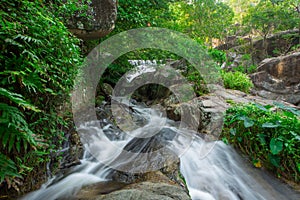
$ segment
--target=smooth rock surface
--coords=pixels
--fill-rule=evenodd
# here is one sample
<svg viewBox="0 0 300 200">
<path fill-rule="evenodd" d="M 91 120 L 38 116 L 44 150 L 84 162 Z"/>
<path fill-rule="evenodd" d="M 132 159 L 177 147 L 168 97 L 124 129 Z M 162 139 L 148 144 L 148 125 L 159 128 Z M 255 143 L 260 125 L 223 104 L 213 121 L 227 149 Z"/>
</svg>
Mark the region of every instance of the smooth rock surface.
<svg viewBox="0 0 300 200">
<path fill-rule="evenodd" d="M 251 75 L 252 80 L 257 89 L 257 95 L 268 99 L 277 100 L 282 100 L 296 105 L 300 105 L 300 51 L 292 54 L 285 56 L 266 59 L 261 62 L 258 68 L 258 72 Z"/>
<path fill-rule="evenodd" d="M 96 198 L 96 200 L 123 200 L 127 199 L 134 200 L 189 200 L 190 198 L 186 193 L 184 190 L 177 186 L 164 183 L 163 183 L 141 182 L 143 183 L 134 184 L 127 187 L 129 188 L 117 191 L 116 191 L 106 195 L 102 195 Z"/>
<path fill-rule="evenodd" d="M 117 0 L 91 0 L 91 3 L 86 3 L 87 9 L 86 13 L 84 13 L 84 17 L 81 16 L 80 13 L 71 17 L 66 25 L 71 33 L 84 40 L 89 40 L 98 39 L 105 36 L 113 30 L 117 14 Z"/>
</svg>

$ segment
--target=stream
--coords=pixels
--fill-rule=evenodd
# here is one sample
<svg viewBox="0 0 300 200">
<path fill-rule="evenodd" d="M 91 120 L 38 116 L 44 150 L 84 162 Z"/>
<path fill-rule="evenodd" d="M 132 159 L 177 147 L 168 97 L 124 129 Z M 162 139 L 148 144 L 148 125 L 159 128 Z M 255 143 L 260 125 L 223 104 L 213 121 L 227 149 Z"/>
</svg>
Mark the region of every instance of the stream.
<svg viewBox="0 0 300 200">
<path fill-rule="evenodd" d="M 180 159 L 180 170 L 186 181 L 190 197 L 194 200 L 211 200 L 215 199 L 226 200 L 244 199 L 246 200 L 263 199 L 267 200 L 300 199 L 298 194 L 294 192 L 288 187 L 266 173 L 247 164 L 247 161 L 236 153 L 234 149 L 220 141 L 212 142 L 206 142 L 199 135 L 192 131 L 180 129 L 177 123 L 164 117 L 164 115 L 159 109 L 146 107 L 145 105 L 136 103 L 130 103 L 130 109 L 127 110 L 131 115 L 135 123 L 139 125 L 138 127 L 125 132 L 122 131 L 107 119 L 88 122 L 80 126 L 79 130 L 87 134 L 91 134 L 93 139 L 92 144 L 87 149 L 97 147 L 97 155 L 92 155 L 86 150 L 80 164 L 76 166 L 63 175 L 53 177 L 38 190 L 28 194 L 21 199 L 36 200 L 72 199 L 82 186 L 110 180 L 110 176 L 113 171 L 117 170 L 129 172 L 143 172 L 160 169 L 165 162 L 175 161 L 178 156 Z M 146 137 L 149 133 L 151 137 Z"/>
</svg>

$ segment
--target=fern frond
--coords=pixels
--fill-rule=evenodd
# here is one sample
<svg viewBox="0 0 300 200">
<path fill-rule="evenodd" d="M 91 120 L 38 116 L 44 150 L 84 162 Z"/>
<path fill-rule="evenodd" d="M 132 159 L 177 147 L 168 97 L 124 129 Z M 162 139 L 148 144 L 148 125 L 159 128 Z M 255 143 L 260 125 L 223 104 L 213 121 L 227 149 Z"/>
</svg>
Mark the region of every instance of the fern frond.
<svg viewBox="0 0 300 200">
<path fill-rule="evenodd" d="M 35 61 L 39 61 L 39 58 L 33 53 L 25 49 L 22 53 L 23 54 L 28 54 L 31 58 L 31 59 Z"/>
<path fill-rule="evenodd" d="M 9 105 L 4 103 L 0 103 L 0 112 L 1 110 L 0 123 L 1 127 L 0 128 L 0 141 L 2 141 L 2 148 L 8 148 L 8 152 L 9 152 L 13 151 L 12 150 L 14 146 L 19 153 L 21 149 L 20 141 L 21 142 L 22 140 L 24 149 L 26 152 L 27 145 L 34 146 L 36 146 L 36 144 L 33 132 L 30 130 L 28 125 L 24 117 L 23 113 L 18 110 L 18 108 Z"/>
<path fill-rule="evenodd" d="M 11 45 L 17 46 L 21 48 L 23 47 L 23 45 L 19 43 L 12 39 L 8 38 L 7 39 L 6 37 L 5 42 Z"/>
<path fill-rule="evenodd" d="M 24 100 L 22 95 L 15 93 L 9 91 L 3 88 L 0 88 L 0 95 L 1 95 L 7 98 L 20 106 L 24 108 L 26 108 L 30 110 L 32 110 L 36 112 L 40 112 L 42 110 L 40 110 L 31 104 Z"/>
<path fill-rule="evenodd" d="M 0 153 L 0 183 L 3 182 L 6 177 L 21 177 L 21 176 L 18 172 L 18 170 L 15 163 L 10 159 L 6 156 Z"/>
<path fill-rule="evenodd" d="M 0 71 L 0 75 L 19 75 L 22 73 L 19 71 L 6 70 L 1 72 Z"/>
<path fill-rule="evenodd" d="M 19 38 L 25 41 L 30 43 L 31 42 L 36 43 L 34 44 L 40 45 L 42 43 L 41 40 L 31 37 L 32 36 L 18 34 L 15 38 L 14 36 L 14 40 Z"/>
</svg>

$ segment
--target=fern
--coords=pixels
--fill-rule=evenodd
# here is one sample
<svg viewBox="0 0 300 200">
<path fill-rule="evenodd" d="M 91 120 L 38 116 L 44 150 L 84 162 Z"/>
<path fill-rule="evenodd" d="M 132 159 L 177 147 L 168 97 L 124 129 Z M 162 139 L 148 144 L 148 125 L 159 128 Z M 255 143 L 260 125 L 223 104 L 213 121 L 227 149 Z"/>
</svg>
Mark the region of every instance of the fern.
<svg viewBox="0 0 300 200">
<path fill-rule="evenodd" d="M 27 54 L 30 56 L 28 57 L 32 57 L 30 58 L 34 61 L 39 61 L 39 58 L 33 53 L 25 49 L 22 53 L 23 54 Z"/>
<path fill-rule="evenodd" d="M 0 56 L 0 144 L 0 184 L 4 179 L 8 181 L 12 180 L 17 176 L 18 172 L 23 175 L 36 167 L 40 167 L 40 162 L 45 162 L 44 158 L 50 151 L 55 150 L 63 139 L 62 128 L 66 122 L 66 117 L 70 114 L 62 112 L 57 113 L 58 108 L 68 97 L 73 85 L 73 81 L 77 73 L 78 68 L 82 60 L 80 56 L 79 40 L 70 34 L 67 29 L 49 10 L 42 1 L 20 1 L 2 0 L 0 6 L 1 13 L 0 22 L 0 45 L 1 49 Z M 68 123 L 71 123 L 68 117 Z M 42 113 L 39 108 L 43 109 Z"/>
<path fill-rule="evenodd" d="M 0 138 L 2 142 L 2 149 L 3 149 L 7 148 L 7 152 L 11 152 L 14 146 L 19 153 L 21 150 L 21 146 L 23 147 L 26 152 L 28 145 L 32 146 L 36 146 L 36 144 L 35 140 L 33 136 L 34 135 L 32 131 L 30 130 L 26 121 L 23 114 L 15 107 L 2 103 L 0 103 L 0 112 L 1 110 L 0 123 L 1 126 L 0 131 Z M 20 144 L 22 143 L 23 145 Z"/>
<path fill-rule="evenodd" d="M 32 110 L 36 112 L 40 112 L 42 110 L 40 110 L 23 99 L 22 95 L 15 93 L 9 91 L 3 88 L 0 88 L 0 95 L 1 95 L 7 98 L 18 105 L 24 108 L 26 108 L 30 110 Z"/>
<path fill-rule="evenodd" d="M 27 35 L 23 35 L 19 34 L 14 38 L 14 40 L 19 38 L 23 40 L 23 41 L 30 42 L 28 43 L 32 42 L 38 45 L 42 44 L 41 40 L 31 37 Z"/>
<path fill-rule="evenodd" d="M 18 171 L 16 164 L 10 159 L 6 156 L 0 153 L 0 183 L 4 181 L 5 178 L 10 177 L 21 177 Z"/>
<path fill-rule="evenodd" d="M 14 46 L 16 46 L 22 48 L 23 46 L 23 45 L 19 43 L 12 39 L 8 38 L 7 39 L 6 37 L 5 42 Z"/>
</svg>

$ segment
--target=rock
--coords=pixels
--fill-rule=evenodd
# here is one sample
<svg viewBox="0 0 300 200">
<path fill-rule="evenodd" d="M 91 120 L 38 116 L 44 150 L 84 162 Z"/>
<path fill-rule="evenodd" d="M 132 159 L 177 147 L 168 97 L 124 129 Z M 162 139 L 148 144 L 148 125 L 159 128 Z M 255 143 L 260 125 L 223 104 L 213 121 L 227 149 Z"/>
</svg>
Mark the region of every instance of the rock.
<svg viewBox="0 0 300 200">
<path fill-rule="evenodd" d="M 76 200 L 91 200 L 93 199 L 114 200 L 133 199 L 131 200 L 140 199 L 151 199 L 168 200 L 175 199 L 182 200 L 186 199 L 190 199 L 188 195 L 186 190 L 181 187 L 177 185 L 161 172 L 159 170 L 154 172 L 150 172 L 140 175 L 139 179 L 137 183 L 130 184 L 126 184 L 121 182 L 111 181 L 101 182 L 85 186 L 79 191 L 73 199 Z"/>
<path fill-rule="evenodd" d="M 105 182 L 101 182 L 85 186 L 76 194 L 76 199 L 92 199 L 99 195 L 103 194 L 107 194 L 117 190 L 119 190 L 125 187 L 127 184 L 120 182 L 111 181 L 107 181 Z"/>
<path fill-rule="evenodd" d="M 193 110 L 199 110 L 199 118 L 198 116 L 199 124 L 198 131 L 203 134 L 205 140 L 210 141 L 214 140 L 218 140 L 223 126 L 223 119 L 225 111 L 230 107 L 232 103 L 248 103 L 252 102 L 257 103 L 264 105 L 273 105 L 274 100 L 262 98 L 262 97 L 250 95 L 240 91 L 228 89 L 222 88 L 224 87 L 217 85 L 213 85 L 214 88 L 211 93 L 197 98 L 189 102 L 184 109 Z M 167 109 L 167 113 L 169 118 L 176 120 L 181 119 L 182 115 L 179 108 L 183 106 L 179 103 L 170 103 L 171 101 L 166 100 L 164 105 Z M 279 100 L 277 101 L 291 107 L 295 107 L 296 106 L 283 101 Z M 195 122 L 190 126 L 194 126 Z M 194 118 L 197 119 L 197 117 Z"/>
<path fill-rule="evenodd" d="M 113 30 L 117 14 L 117 0 L 91 0 L 91 3 L 85 3 L 85 6 L 87 6 L 87 13 L 84 13 L 84 17 L 81 16 L 80 13 L 71 17 L 66 25 L 71 33 L 84 40 L 89 40 L 98 39 L 108 34 Z"/>
<path fill-rule="evenodd" d="M 139 200 L 143 199 L 144 200 L 189 200 L 190 198 L 184 190 L 178 186 L 163 183 L 141 182 L 143 183 L 132 184 L 121 190 L 113 192 L 109 194 L 100 196 L 95 198 L 97 200 L 125 200 L 123 199 Z"/>
<path fill-rule="evenodd" d="M 225 61 L 225 66 L 222 67 L 222 69 L 228 69 L 226 70 L 231 71 L 242 66 L 242 67 L 246 69 L 246 70 L 252 66 L 250 65 L 253 65 L 252 59 L 247 54 L 243 55 L 242 54 L 238 54 L 235 52 L 228 52 L 226 56 L 227 56 L 228 63 L 232 63 L 231 64 L 227 66 Z"/>
<path fill-rule="evenodd" d="M 161 85 L 155 84 L 146 84 L 148 85 L 144 85 L 136 90 L 131 97 L 138 101 L 142 102 L 146 102 L 147 105 L 155 104 L 160 100 L 165 98 L 169 96 L 171 92 L 170 91 L 169 89 Z"/>
<path fill-rule="evenodd" d="M 234 34 L 236 35 L 227 36 L 224 43 L 217 46 L 215 48 L 219 50 L 228 50 L 234 47 L 239 46 L 242 44 L 249 43 L 251 41 L 251 37 L 249 36 L 244 36 L 242 32 L 238 32 Z M 240 25 L 236 26 L 238 27 L 240 28 L 237 28 L 241 30 L 242 27 L 239 27 Z"/>
<path fill-rule="evenodd" d="M 141 176 L 141 180 L 148 182 L 157 183 L 164 183 L 168 184 L 175 185 L 176 183 L 170 180 L 169 177 L 168 177 L 160 171 L 151 171 L 153 172 L 148 172 L 144 174 Z M 176 170 L 178 170 L 178 164 L 176 164 Z M 166 168 L 170 167 L 168 166 L 166 167 L 164 168 Z M 170 166 L 172 166 L 171 164 Z"/>
<path fill-rule="evenodd" d="M 267 57 L 271 57 L 269 56 L 275 57 L 277 56 L 286 54 L 291 51 L 291 47 L 297 45 L 299 41 L 298 36 L 298 29 L 296 29 L 292 30 L 282 31 L 269 36 L 266 40 L 265 42 L 267 43 L 266 45 L 267 49 L 265 51 L 264 49 L 264 43 L 262 39 L 260 40 L 253 41 L 253 47 L 252 52 L 253 60 L 257 63 L 261 62 L 263 60 Z M 265 56 L 264 52 L 268 53 Z"/>
<path fill-rule="evenodd" d="M 216 49 L 221 50 L 229 50 L 228 54 L 233 52 L 237 54 L 251 54 L 253 64 L 258 64 L 263 60 L 268 57 L 275 57 L 280 55 L 284 55 L 294 50 L 291 48 L 299 43 L 298 34 L 298 29 L 294 29 L 292 30 L 282 31 L 269 36 L 267 38 L 265 42 L 261 39 L 245 37 L 236 36 L 232 36 L 225 44 L 216 47 Z M 263 48 L 267 47 L 266 50 Z"/>
<path fill-rule="evenodd" d="M 117 86 L 115 86 L 114 95 L 117 96 L 125 96 L 132 93 L 132 98 L 144 102 L 148 105 L 154 105 L 158 103 L 169 96 L 173 93 L 180 94 L 183 99 L 184 94 L 188 97 L 190 91 L 192 91 L 192 87 L 180 73 L 169 65 L 162 66 L 150 66 L 151 70 L 145 72 L 144 68 L 140 68 L 130 75 L 135 78 L 128 80 L 128 74 L 120 79 Z M 190 86 L 190 88 L 186 87 Z"/>
<path fill-rule="evenodd" d="M 110 84 L 106 83 L 103 83 L 102 85 L 102 89 L 104 93 L 105 96 L 111 96 L 113 93 L 113 88 Z"/>
<path fill-rule="evenodd" d="M 276 100 L 282 100 L 291 103 L 295 105 L 300 105 L 300 51 L 292 54 L 285 56 L 278 57 L 266 59 L 261 62 L 257 70 L 258 72 L 251 75 L 252 80 L 257 89 L 257 94 L 262 97 L 269 99 Z"/>
<path fill-rule="evenodd" d="M 182 59 L 178 60 L 170 61 L 168 64 L 172 67 L 177 70 L 179 70 L 185 74 L 188 72 L 188 68 L 187 61 L 185 59 Z"/>
</svg>

